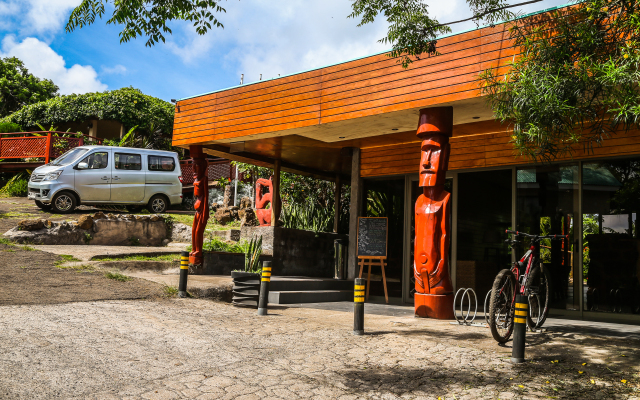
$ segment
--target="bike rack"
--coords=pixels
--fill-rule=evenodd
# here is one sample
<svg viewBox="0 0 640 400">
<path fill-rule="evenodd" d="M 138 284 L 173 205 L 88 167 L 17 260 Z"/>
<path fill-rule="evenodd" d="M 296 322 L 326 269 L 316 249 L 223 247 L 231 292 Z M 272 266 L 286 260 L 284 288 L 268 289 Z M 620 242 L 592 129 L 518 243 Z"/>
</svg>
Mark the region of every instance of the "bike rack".
<svg viewBox="0 0 640 400">
<path fill-rule="evenodd" d="M 471 288 L 461 288 L 455 293 L 453 304 L 453 311 L 456 322 L 451 322 L 451 324 L 456 324 L 461 325 L 483 327 L 488 326 L 481 323 L 474 323 L 475 317 L 476 319 L 478 304 L 476 292 Z M 462 315 L 459 317 L 456 311 L 456 305 L 458 301 L 458 297 L 462 291 L 460 302 L 460 308 Z M 471 294 L 472 294 L 475 305 L 472 316 L 472 303 Z M 468 303 L 466 311 L 465 309 L 465 297 L 466 297 Z M 485 308 L 485 320 L 487 319 L 486 312 L 486 305 Z"/>
</svg>

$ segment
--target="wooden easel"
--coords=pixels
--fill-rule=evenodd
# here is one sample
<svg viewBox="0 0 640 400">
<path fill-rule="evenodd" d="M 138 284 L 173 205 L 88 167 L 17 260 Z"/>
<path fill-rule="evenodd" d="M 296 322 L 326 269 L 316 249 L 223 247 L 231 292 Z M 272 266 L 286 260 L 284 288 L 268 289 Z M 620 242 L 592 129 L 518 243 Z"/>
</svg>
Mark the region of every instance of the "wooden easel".
<svg viewBox="0 0 640 400">
<path fill-rule="evenodd" d="M 381 267 L 385 297 L 386 304 L 389 304 L 385 272 L 386 257 L 368 257 L 358 256 L 360 269 L 359 274 L 359 278 L 362 278 L 363 270 L 365 265 L 368 266 L 368 271 L 366 289 L 366 300 L 369 296 L 370 281 L 371 273 L 371 265 L 380 263 L 379 264 Z"/>
</svg>

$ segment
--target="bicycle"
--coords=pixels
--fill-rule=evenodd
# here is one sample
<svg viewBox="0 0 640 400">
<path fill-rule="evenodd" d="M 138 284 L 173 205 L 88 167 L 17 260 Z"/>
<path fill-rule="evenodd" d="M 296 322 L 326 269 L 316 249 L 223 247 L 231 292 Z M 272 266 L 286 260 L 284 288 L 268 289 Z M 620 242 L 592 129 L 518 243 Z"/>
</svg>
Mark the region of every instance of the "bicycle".
<svg viewBox="0 0 640 400">
<path fill-rule="evenodd" d="M 507 234 L 516 236 L 514 240 L 506 239 L 513 249 L 521 237 L 530 239 L 530 248 L 520 260 L 515 262 L 511 269 L 504 269 L 498 273 L 492 286 L 489 313 L 489 324 L 493 338 L 500 343 L 504 343 L 508 341 L 513 331 L 513 322 L 516 294 L 526 295 L 528 299 L 529 309 L 526 320 L 530 330 L 534 330 L 542 326 L 548 315 L 551 291 L 551 282 L 550 271 L 540 263 L 540 241 L 544 239 L 559 240 L 567 239 L 569 235 L 553 235 L 539 236 L 516 231 L 506 230 Z"/>
</svg>

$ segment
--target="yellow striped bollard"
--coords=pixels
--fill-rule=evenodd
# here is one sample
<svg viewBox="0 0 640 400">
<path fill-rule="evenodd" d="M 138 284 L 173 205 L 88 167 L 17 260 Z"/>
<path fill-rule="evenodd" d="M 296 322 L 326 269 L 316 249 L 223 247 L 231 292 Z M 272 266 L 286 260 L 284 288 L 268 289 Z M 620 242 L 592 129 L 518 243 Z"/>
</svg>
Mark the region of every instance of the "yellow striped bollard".
<svg viewBox="0 0 640 400">
<path fill-rule="evenodd" d="M 364 311 L 365 289 L 365 279 L 359 278 L 354 279 L 354 326 L 353 335 L 364 335 Z"/>
<path fill-rule="evenodd" d="M 185 251 L 181 251 L 180 272 L 178 292 L 178 297 L 183 298 L 187 297 L 187 284 L 189 265 L 189 252 Z"/>
<path fill-rule="evenodd" d="M 514 317 L 514 331 L 512 352 L 511 363 L 521 363 L 525 361 L 525 347 L 526 323 L 528 312 L 528 301 L 526 296 L 517 294 L 516 299 Z"/>
<path fill-rule="evenodd" d="M 263 261 L 261 283 L 260 288 L 258 310 L 258 315 L 264 316 L 268 314 L 267 310 L 268 306 L 269 285 L 270 283 L 272 261 Z"/>
</svg>

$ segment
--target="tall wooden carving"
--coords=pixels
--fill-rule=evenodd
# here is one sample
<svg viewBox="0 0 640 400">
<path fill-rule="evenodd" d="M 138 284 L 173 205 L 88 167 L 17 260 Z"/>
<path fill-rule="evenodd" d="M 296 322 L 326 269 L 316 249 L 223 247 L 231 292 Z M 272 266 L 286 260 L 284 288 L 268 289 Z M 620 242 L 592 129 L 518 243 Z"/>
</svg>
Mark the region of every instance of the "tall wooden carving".
<svg viewBox="0 0 640 400">
<path fill-rule="evenodd" d="M 272 200 L 273 188 L 273 183 L 272 178 L 268 179 L 261 178 L 256 181 L 256 212 L 258 221 L 260 226 L 271 226 L 271 217 L 272 211 L 266 208 L 269 203 L 273 206 Z M 268 193 L 262 194 L 262 188 L 265 187 L 268 189 Z"/>
<path fill-rule="evenodd" d="M 192 250 L 189 257 L 189 263 L 192 265 L 203 265 L 203 244 L 205 227 L 209 218 L 208 183 L 207 168 L 208 170 L 208 163 L 202 151 L 202 146 L 198 145 L 194 145 L 190 147 L 191 156 L 193 159 L 194 181 L 194 208 L 196 212 L 194 218 L 192 229 Z"/>
<path fill-rule="evenodd" d="M 417 136 L 422 139 L 419 184 L 424 189 L 415 205 L 415 226 L 414 271 L 416 292 L 414 296 L 415 316 L 443 319 L 453 319 L 453 290 L 449 273 L 449 247 L 451 231 L 450 223 L 451 201 L 451 194 L 444 190 L 444 186 L 450 151 L 449 139 L 452 135 L 453 115 L 453 107 L 437 107 L 420 110 Z"/>
</svg>

